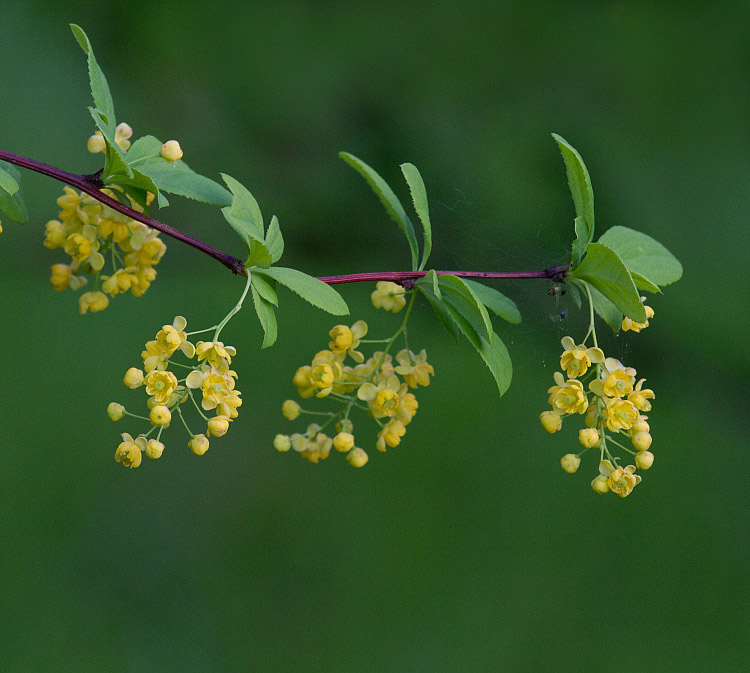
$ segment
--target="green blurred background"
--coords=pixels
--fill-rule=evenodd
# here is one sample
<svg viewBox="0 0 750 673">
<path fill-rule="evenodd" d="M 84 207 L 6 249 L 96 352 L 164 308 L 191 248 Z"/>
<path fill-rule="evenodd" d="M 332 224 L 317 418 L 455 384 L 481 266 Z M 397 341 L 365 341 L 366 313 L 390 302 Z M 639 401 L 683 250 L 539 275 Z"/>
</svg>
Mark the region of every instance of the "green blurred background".
<svg viewBox="0 0 750 673">
<path fill-rule="evenodd" d="M 278 214 L 287 243 L 286 263 L 317 275 L 407 268 L 407 247 L 362 180 L 336 154 L 348 150 L 377 168 L 408 199 L 397 164 L 415 162 L 426 180 L 434 229 L 434 267 L 518 271 L 566 262 L 574 218 L 562 160 L 550 132 L 560 133 L 583 153 L 595 185 L 598 233 L 616 224 L 634 227 L 661 241 L 684 262 L 684 279 L 650 301 L 657 315 L 643 336 L 604 334 L 604 348 L 637 368 L 658 394 L 651 418 L 657 462 L 630 498 L 598 497 L 588 487 L 597 467 L 590 458 L 573 477 L 560 471 L 558 457 L 577 446 L 573 425 L 551 438 L 538 425 L 564 334 L 583 337 L 585 322 L 565 297 L 556 305 L 543 281 L 504 283 L 525 314 L 522 326 L 497 325 L 514 358 L 514 385 L 500 401 L 489 374 L 467 343 L 457 347 L 424 306 L 415 315 L 409 343 L 427 348 L 437 373 L 401 446 L 353 471 L 338 454 L 317 466 L 271 449 L 273 434 L 296 430 L 279 412 L 295 369 L 323 347 L 334 320 L 283 292 L 279 343 L 266 352 L 250 307 L 221 335 L 240 351 L 235 362 L 245 402 L 231 432 L 200 459 L 191 455 L 177 426 L 168 433 L 164 459 L 127 471 L 112 461 L 119 433 L 139 426 L 110 423 L 103 410 L 111 399 L 133 405 L 140 396 L 121 387 L 121 377 L 159 327 L 180 312 L 195 326 L 212 325 L 234 303 L 242 283 L 212 260 L 172 241 L 153 288 L 142 298 L 118 297 L 103 314 L 78 316 L 73 292 L 53 293 L 47 268 L 63 257 L 42 247 L 43 223 L 54 216 L 61 185 L 27 172 L 24 177 L 32 221 L 23 228 L 5 222 L 0 244 L 3 385 L 0 389 L 0 671 L 286 671 L 747 671 L 750 648 L 747 491 L 748 291 L 745 287 L 750 209 L 750 10 L 747 3 L 560 2 L 249 2 L 113 3 L 4 0 L 0 9 L 0 147 L 77 172 L 93 172 L 99 163 L 84 150 L 91 127 L 85 60 L 66 25 L 73 20 L 87 30 L 112 87 L 119 116 L 140 133 L 180 139 L 190 165 L 211 176 L 228 171 L 252 189 L 267 216 Z M 241 245 L 215 210 L 175 199 L 160 218 L 217 246 L 239 253 Z M 385 336 L 400 322 L 369 307 L 369 286 L 342 287 L 354 315 Z"/>
</svg>

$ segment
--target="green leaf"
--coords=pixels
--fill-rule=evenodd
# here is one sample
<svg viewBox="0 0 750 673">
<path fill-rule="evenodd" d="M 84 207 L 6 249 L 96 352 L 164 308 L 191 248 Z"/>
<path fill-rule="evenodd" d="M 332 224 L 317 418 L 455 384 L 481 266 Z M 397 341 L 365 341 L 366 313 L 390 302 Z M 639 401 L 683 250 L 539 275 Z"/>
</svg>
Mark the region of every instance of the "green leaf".
<svg viewBox="0 0 750 673">
<path fill-rule="evenodd" d="M 412 270 L 417 270 L 418 262 L 418 248 L 413 226 L 398 198 L 389 186 L 377 172 L 358 158 L 346 152 L 340 152 L 339 156 L 352 166 L 368 183 L 378 197 L 389 216 L 395 221 L 406 237 L 411 251 Z"/>
<path fill-rule="evenodd" d="M 233 195 L 230 208 L 225 208 L 224 217 L 232 224 L 248 228 L 250 234 L 262 240 L 264 236 L 264 227 L 262 215 L 257 202 L 251 193 L 240 182 L 228 175 L 222 173 L 221 176 Z"/>
<path fill-rule="evenodd" d="M 441 323 L 445 328 L 454 338 L 458 343 L 459 337 L 459 332 L 457 327 L 443 301 L 437 282 L 437 276 L 434 271 L 430 271 L 425 277 L 418 280 L 415 284 L 415 288 L 420 291 L 430 304 Z"/>
<path fill-rule="evenodd" d="M 132 169 L 126 164 L 125 156 L 115 141 L 116 127 L 104 116 L 100 110 L 89 107 L 89 111 L 97 127 L 101 132 L 106 142 L 106 157 L 105 166 L 103 170 L 102 176 L 105 181 L 111 176 L 115 174 L 121 173 L 132 177 Z"/>
<path fill-rule="evenodd" d="M 570 276 L 587 282 L 602 293 L 605 297 L 615 304 L 625 315 L 638 322 L 644 322 L 646 318 L 645 310 L 634 282 L 623 262 L 613 250 L 600 243 L 590 243 L 586 256 L 578 267 L 574 269 Z"/>
<path fill-rule="evenodd" d="M 464 318 L 468 320 L 475 332 L 485 338 L 492 344 L 493 333 L 491 321 L 484 305 L 477 297 L 463 279 L 452 275 L 439 275 L 438 282 L 444 299 L 451 302 Z"/>
<path fill-rule="evenodd" d="M 13 196 L 19 189 L 19 184 L 17 181 L 9 171 L 0 166 L 0 189 L 4 190 L 9 196 Z M 4 165 L 5 165 L 5 162 L 0 162 Z"/>
<path fill-rule="evenodd" d="M 631 271 L 631 275 L 638 289 L 654 293 L 661 293 L 659 286 L 654 283 L 640 274 L 635 272 Z"/>
<path fill-rule="evenodd" d="M 274 306 L 278 307 L 278 297 L 275 288 L 275 281 L 270 281 L 257 273 L 252 272 L 251 279 L 251 285 L 258 293 L 262 298 Z"/>
<path fill-rule="evenodd" d="M 572 281 L 565 285 L 570 292 L 574 302 L 579 310 L 582 308 L 582 302 L 581 291 L 576 282 Z"/>
<path fill-rule="evenodd" d="M 284 249 L 284 241 L 280 229 L 277 217 L 273 215 L 266 233 L 265 241 L 271 254 L 271 259 L 272 263 L 275 263 L 282 257 Z"/>
<path fill-rule="evenodd" d="M 581 261 L 586 252 L 588 244 L 590 242 L 589 233 L 589 229 L 585 219 L 581 217 L 576 217 L 574 223 L 576 238 L 573 242 L 572 247 L 572 258 L 571 265 L 575 268 Z"/>
<path fill-rule="evenodd" d="M 521 315 L 515 303 L 509 298 L 497 290 L 478 282 L 473 281 L 469 279 L 463 279 L 465 284 L 469 286 L 478 300 L 499 317 L 513 324 L 519 324 L 521 321 Z"/>
<path fill-rule="evenodd" d="M 493 333 L 492 344 L 488 343 L 484 338 L 480 336 L 481 345 L 477 350 L 487 366 L 494 378 L 500 395 L 501 396 L 506 392 L 510 386 L 512 378 L 512 362 L 506 346 L 502 340 L 498 335 Z"/>
<path fill-rule="evenodd" d="M 22 224 L 28 221 L 28 215 L 20 188 L 21 178 L 20 171 L 13 165 L 0 160 L 0 165 L 5 173 L 13 180 L 19 188 L 12 194 L 8 193 L 5 189 L 0 189 L 0 212 L 4 213 L 11 221 Z"/>
<path fill-rule="evenodd" d="M 148 176 L 136 169 L 132 169 L 132 176 L 118 174 L 112 176 L 107 180 L 107 184 L 116 184 L 121 186 L 135 188 L 127 190 L 141 206 L 146 207 L 146 193 L 150 192 L 154 194 L 158 197 L 158 203 L 160 207 L 165 207 L 169 205 L 168 201 L 161 194 L 158 188 L 150 176 Z"/>
<path fill-rule="evenodd" d="M 553 133 L 552 135 L 559 147 L 565 163 L 569 186 L 574 203 L 577 218 L 583 218 L 583 222 L 577 223 L 575 228 L 577 237 L 573 247 L 574 267 L 580 260 L 580 256 L 576 262 L 576 253 L 583 254 L 588 244 L 593 240 L 595 223 L 594 214 L 594 202 L 593 191 L 589 174 L 580 154 L 562 137 Z"/>
<path fill-rule="evenodd" d="M 261 348 L 267 348 L 271 346 L 275 343 L 277 336 L 277 323 L 274 310 L 273 305 L 264 299 L 256 289 L 251 280 L 251 289 L 253 300 L 258 317 L 264 332 L 264 337 Z"/>
<path fill-rule="evenodd" d="M 476 332 L 472 325 L 463 313 L 455 304 L 452 298 L 446 298 L 444 304 L 451 317 L 459 327 L 462 332 L 477 350 L 492 374 L 496 382 L 500 397 L 506 392 L 510 385 L 512 374 L 512 364 L 509 354 L 505 345 L 498 335 L 493 332 L 491 343 L 480 334 Z"/>
<path fill-rule="evenodd" d="M 137 165 L 137 169 L 142 173 L 150 177 L 160 191 L 177 195 L 213 205 L 224 206 L 230 205 L 232 200 L 231 194 L 219 184 L 208 178 L 196 173 L 183 161 L 170 162 L 158 157 L 140 161 Z"/>
<path fill-rule="evenodd" d="M 150 135 L 146 135 L 139 138 L 132 144 L 126 155 L 127 164 L 133 166 L 147 159 L 160 158 L 161 147 L 163 143 L 155 137 Z"/>
<path fill-rule="evenodd" d="M 424 244 L 421 262 L 418 269 L 423 270 L 431 253 L 432 241 L 431 225 L 430 221 L 428 204 L 425 185 L 418 169 L 412 163 L 403 163 L 401 167 L 402 172 L 409 186 L 412 199 L 415 210 L 423 226 L 424 236 Z"/>
<path fill-rule="evenodd" d="M 90 87 L 95 107 L 106 117 L 108 123 L 114 128 L 115 124 L 115 113 L 113 101 L 105 75 L 97 63 L 94 53 L 89 40 L 85 32 L 77 24 L 69 24 L 73 34 L 82 49 L 87 55 Z"/>
<path fill-rule="evenodd" d="M 620 330 L 623 319 L 623 313 L 608 299 L 593 287 L 589 286 L 592 298 L 594 310 L 605 322 L 616 334 Z"/>
<path fill-rule="evenodd" d="M 334 315 L 349 315 L 349 310 L 346 303 L 336 290 L 325 283 L 296 269 L 281 267 L 272 267 L 267 269 L 257 269 L 255 273 L 270 277 L 296 293 L 303 299 L 314 306 Z"/>
<path fill-rule="evenodd" d="M 265 242 L 251 236 L 248 241 L 248 257 L 245 263 L 245 267 L 250 267 L 267 268 L 271 266 L 272 260 L 271 254 Z"/>
<path fill-rule="evenodd" d="M 420 278 L 414 285 L 415 289 L 419 290 L 429 303 L 438 319 L 446 330 L 452 334 L 457 344 L 459 335 L 458 327 L 451 316 L 443 301 L 442 297 L 435 293 L 434 289 L 438 286 L 432 282 L 437 277 L 434 271 L 430 271 L 424 278 Z M 431 273 L 434 278 L 429 278 Z"/>
<path fill-rule="evenodd" d="M 680 279 L 683 271 L 680 262 L 660 243 L 644 233 L 622 226 L 614 226 L 599 238 L 599 242 L 615 251 L 629 270 L 654 284 L 658 286 L 668 285 Z"/>
</svg>

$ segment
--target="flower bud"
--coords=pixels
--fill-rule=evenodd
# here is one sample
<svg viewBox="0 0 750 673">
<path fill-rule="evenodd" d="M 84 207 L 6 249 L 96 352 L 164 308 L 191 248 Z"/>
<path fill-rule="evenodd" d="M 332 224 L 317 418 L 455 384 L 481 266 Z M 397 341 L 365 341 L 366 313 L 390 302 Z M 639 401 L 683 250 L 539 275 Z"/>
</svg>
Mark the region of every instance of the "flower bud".
<svg viewBox="0 0 750 673">
<path fill-rule="evenodd" d="M 641 432 L 650 432 L 650 427 L 647 421 L 647 417 L 643 415 L 638 417 L 636 422 L 631 426 L 630 430 L 633 434 Z"/>
<path fill-rule="evenodd" d="M 152 425 L 159 426 L 168 426 L 171 421 L 171 413 L 167 406 L 161 405 L 156 405 L 151 408 L 149 416 Z"/>
<path fill-rule="evenodd" d="M 649 469 L 652 465 L 654 460 L 654 454 L 648 451 L 639 451 L 635 456 L 634 461 L 638 469 L 645 470 Z"/>
<path fill-rule="evenodd" d="M 347 453 L 346 458 L 349 463 L 352 467 L 359 468 L 365 465 L 368 461 L 368 455 L 363 449 L 359 448 L 355 448 Z"/>
<path fill-rule="evenodd" d="M 138 368 L 132 367 L 127 370 L 124 376 L 123 381 L 125 386 L 131 389 L 135 389 L 141 386 L 144 381 L 144 372 Z"/>
<path fill-rule="evenodd" d="M 353 431 L 353 424 L 351 420 L 347 419 L 342 419 L 337 425 L 337 431 L 341 432 L 352 433 Z"/>
<path fill-rule="evenodd" d="M 579 430 L 579 441 L 581 445 L 588 449 L 596 447 L 599 442 L 599 434 L 597 428 L 588 428 Z"/>
<path fill-rule="evenodd" d="M 108 405 L 107 409 L 107 413 L 109 417 L 112 421 L 117 421 L 123 418 L 125 409 L 123 405 L 113 402 Z"/>
<path fill-rule="evenodd" d="M 170 140 L 163 144 L 161 149 L 160 154 L 166 161 L 173 162 L 182 159 L 183 153 L 177 140 Z"/>
<path fill-rule="evenodd" d="M 561 466 L 564 471 L 570 474 L 574 473 L 578 470 L 581 461 L 580 457 L 574 454 L 565 454 L 561 459 Z"/>
<path fill-rule="evenodd" d="M 71 270 L 66 264 L 54 264 L 51 268 L 51 275 L 50 280 L 54 290 L 61 291 L 67 288 L 71 279 Z"/>
<path fill-rule="evenodd" d="M 227 433 L 230 421 L 228 416 L 222 415 L 218 415 L 208 421 L 207 428 L 207 432 L 214 437 L 222 437 Z"/>
<path fill-rule="evenodd" d="M 188 446 L 195 455 L 200 456 L 205 454 L 209 447 L 209 441 L 205 434 L 197 434 L 188 442 Z"/>
<path fill-rule="evenodd" d="M 100 131 L 98 132 L 88 138 L 87 143 L 87 148 L 90 153 L 102 153 L 106 151 L 106 142 Z"/>
<path fill-rule="evenodd" d="M 291 446 L 291 441 L 289 436 L 281 434 L 277 434 L 274 439 L 273 444 L 274 448 L 279 452 L 286 452 L 290 450 Z"/>
<path fill-rule="evenodd" d="M 636 432 L 631 439 L 632 444 L 635 449 L 640 452 L 648 450 L 650 448 L 652 441 L 652 436 L 647 432 Z"/>
<path fill-rule="evenodd" d="M 155 439 L 149 439 L 146 446 L 145 452 L 146 456 L 150 459 L 158 459 L 161 457 L 164 450 L 164 444 L 159 441 Z"/>
<path fill-rule="evenodd" d="M 298 403 L 293 400 L 286 400 L 282 406 L 282 413 L 284 417 L 291 421 L 295 420 L 300 414 L 301 409 Z"/>
<path fill-rule="evenodd" d="M 333 439 L 333 446 L 337 451 L 346 453 L 352 449 L 354 445 L 354 437 L 351 433 L 345 432 L 339 432 Z"/>
<path fill-rule="evenodd" d="M 604 475 L 600 474 L 591 482 L 591 487 L 596 493 L 603 494 L 607 493 L 610 490 L 608 482 L 608 478 Z"/>
<path fill-rule="evenodd" d="M 561 416 L 551 411 L 545 411 L 540 414 L 540 421 L 544 430 L 549 433 L 552 434 L 560 430 L 562 426 L 562 420 Z"/>
<path fill-rule="evenodd" d="M 85 292 L 79 299 L 79 312 L 84 315 L 89 309 L 92 313 L 102 311 L 108 306 L 109 300 L 106 295 L 98 291 L 93 292 Z"/>
</svg>

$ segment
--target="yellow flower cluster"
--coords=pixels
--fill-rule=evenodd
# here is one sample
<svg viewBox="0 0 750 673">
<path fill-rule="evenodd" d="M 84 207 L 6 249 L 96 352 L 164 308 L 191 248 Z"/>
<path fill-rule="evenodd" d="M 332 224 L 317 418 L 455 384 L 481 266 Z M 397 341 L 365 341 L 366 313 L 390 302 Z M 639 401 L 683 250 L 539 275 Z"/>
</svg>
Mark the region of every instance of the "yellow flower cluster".
<svg viewBox="0 0 750 673">
<path fill-rule="evenodd" d="M 576 344 L 570 336 L 562 339 L 563 352 L 560 359 L 560 367 L 567 375 L 567 380 L 561 372 L 554 373 L 555 385 L 548 389 L 550 409 L 540 415 L 541 425 L 550 434 L 560 430 L 565 417 L 575 414 L 585 415 L 585 427 L 579 431 L 579 442 L 584 447 L 580 454 L 566 454 L 561 460 L 562 469 L 570 474 L 576 472 L 580 464 L 580 455 L 591 449 L 600 449 L 599 475 L 592 481 L 592 489 L 598 493 L 612 492 L 625 498 L 641 480 L 635 469 L 646 470 L 653 464 L 654 456 L 649 450 L 652 440 L 646 414 L 651 408 L 651 401 L 655 396 L 652 390 L 643 387 L 645 379 L 636 380 L 636 370 L 622 364 L 619 360 L 605 356 L 600 348 Z M 620 466 L 610 450 L 610 445 L 615 445 L 633 455 L 635 465 Z M 629 438 L 633 451 L 618 442 L 623 438 Z M 585 389 L 581 377 L 589 380 Z"/>
<path fill-rule="evenodd" d="M 50 249 L 62 248 L 71 258 L 68 264 L 52 264 L 50 282 L 57 292 L 69 287 L 74 290 L 82 288 L 88 281 L 89 276 L 94 277 L 94 290 L 83 293 L 79 300 L 80 313 L 103 311 L 108 306 L 110 297 L 129 291 L 135 296 L 142 296 L 156 277 L 155 268 L 167 250 L 157 231 L 110 208 L 88 195 L 66 186 L 63 195 L 56 201 L 61 210 L 57 218 L 46 223 L 44 245 Z M 123 123 L 117 126 L 115 140 L 123 153 L 129 149 L 132 130 L 128 124 Z M 88 149 L 92 152 L 104 152 L 107 144 L 99 131 L 88 139 Z M 143 207 L 129 199 L 131 209 L 143 213 Z M 111 262 L 112 274 L 107 276 L 103 272 L 107 260 Z M 114 198 L 113 188 L 101 190 L 105 194 Z M 153 198 L 153 194 L 148 194 L 148 204 Z"/>
<path fill-rule="evenodd" d="M 69 288 L 77 290 L 86 284 L 90 275 L 94 277 L 95 289 L 82 295 L 79 301 L 80 313 L 101 311 L 108 306 L 109 298 L 128 290 L 135 296 L 142 296 L 156 277 L 155 267 L 166 252 L 166 245 L 158 236 L 157 231 L 110 208 L 84 193 L 78 193 L 66 185 L 64 195 L 56 201 L 60 208 L 59 218 L 46 223 L 44 246 L 50 249 L 62 248 L 72 259 L 68 264 L 54 264 L 51 268 L 51 284 L 57 292 Z M 111 260 L 114 271 L 111 276 L 102 274 L 106 258 Z M 132 204 L 133 210 L 143 210 L 136 204 Z"/>
<path fill-rule="evenodd" d="M 314 412 L 303 410 L 298 403 L 288 399 L 282 406 L 282 413 L 288 420 L 294 420 L 304 413 L 310 414 L 317 413 L 329 417 L 324 425 L 310 424 L 304 433 L 275 436 L 274 447 L 281 452 L 293 449 L 312 463 L 327 458 L 332 448 L 346 454 L 347 460 L 353 467 L 361 467 L 368 461 L 368 454 L 356 445 L 350 415 L 351 409 L 358 408 L 374 418 L 379 427 L 375 446 L 380 452 L 398 446 L 418 408 L 416 396 L 409 390 L 428 385 L 434 370 L 423 349 L 418 355 L 404 347 L 394 358 L 388 352 L 393 340 L 389 340 L 387 350 L 374 352 L 367 360 L 357 349 L 367 332 L 367 324 L 360 320 L 350 326 L 337 325 L 330 332 L 329 349 L 318 352 L 310 364 L 298 368 L 292 381 L 302 399 L 315 397 L 333 399 L 342 406 L 338 412 Z M 337 433 L 331 438 L 322 431 L 329 425 L 335 427 Z M 347 357 L 354 361 L 354 365 L 346 364 Z"/>
<path fill-rule="evenodd" d="M 116 460 L 129 467 L 139 467 L 142 453 L 153 459 L 161 457 L 164 447 L 159 441 L 162 431 L 169 426 L 175 413 L 184 421 L 181 406 L 190 397 L 206 424 L 206 433 L 190 434 L 188 445 L 194 454 L 203 455 L 209 448 L 208 436 L 221 437 L 227 433 L 231 421 L 238 416 L 237 408 L 242 404 L 241 393 L 235 388 L 236 372 L 228 368 L 237 350 L 218 341 L 199 342 L 195 345 L 189 341 L 185 330 L 187 323 L 184 317 L 178 315 L 171 325 L 164 325 L 153 340 L 147 342 L 142 353 L 143 369 L 132 367 L 126 371 L 123 381 L 126 387 L 134 389 L 144 386 L 148 396 L 147 405 L 150 411 L 147 419 L 128 413 L 122 405 L 113 402 L 106 409 L 111 420 L 116 421 L 127 415 L 148 420 L 152 426 L 151 431 L 134 439 L 128 434 L 123 432 L 123 442 L 117 447 Z M 180 380 L 168 368 L 178 350 L 189 359 L 196 358 L 200 365 L 185 368 L 192 369 L 185 379 Z M 192 391 L 201 391 L 200 409 Z M 155 440 L 147 438 L 153 431 L 159 431 Z M 203 411 L 215 413 L 212 417 L 207 416 Z"/>
</svg>

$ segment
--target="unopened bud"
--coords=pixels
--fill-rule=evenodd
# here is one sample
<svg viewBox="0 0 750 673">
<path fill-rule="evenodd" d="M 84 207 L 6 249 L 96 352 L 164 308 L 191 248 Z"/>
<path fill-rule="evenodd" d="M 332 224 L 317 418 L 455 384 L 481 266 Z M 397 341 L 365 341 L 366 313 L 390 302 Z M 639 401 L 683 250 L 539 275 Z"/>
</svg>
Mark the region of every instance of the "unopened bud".
<svg viewBox="0 0 750 673">
<path fill-rule="evenodd" d="M 161 149 L 160 154 L 166 161 L 173 162 L 182 158 L 183 154 L 178 141 L 174 140 L 170 140 L 163 144 Z"/>
<path fill-rule="evenodd" d="M 117 421 L 123 418 L 125 409 L 123 405 L 113 402 L 108 405 L 107 409 L 107 413 L 109 417 L 112 421 Z"/>
</svg>

